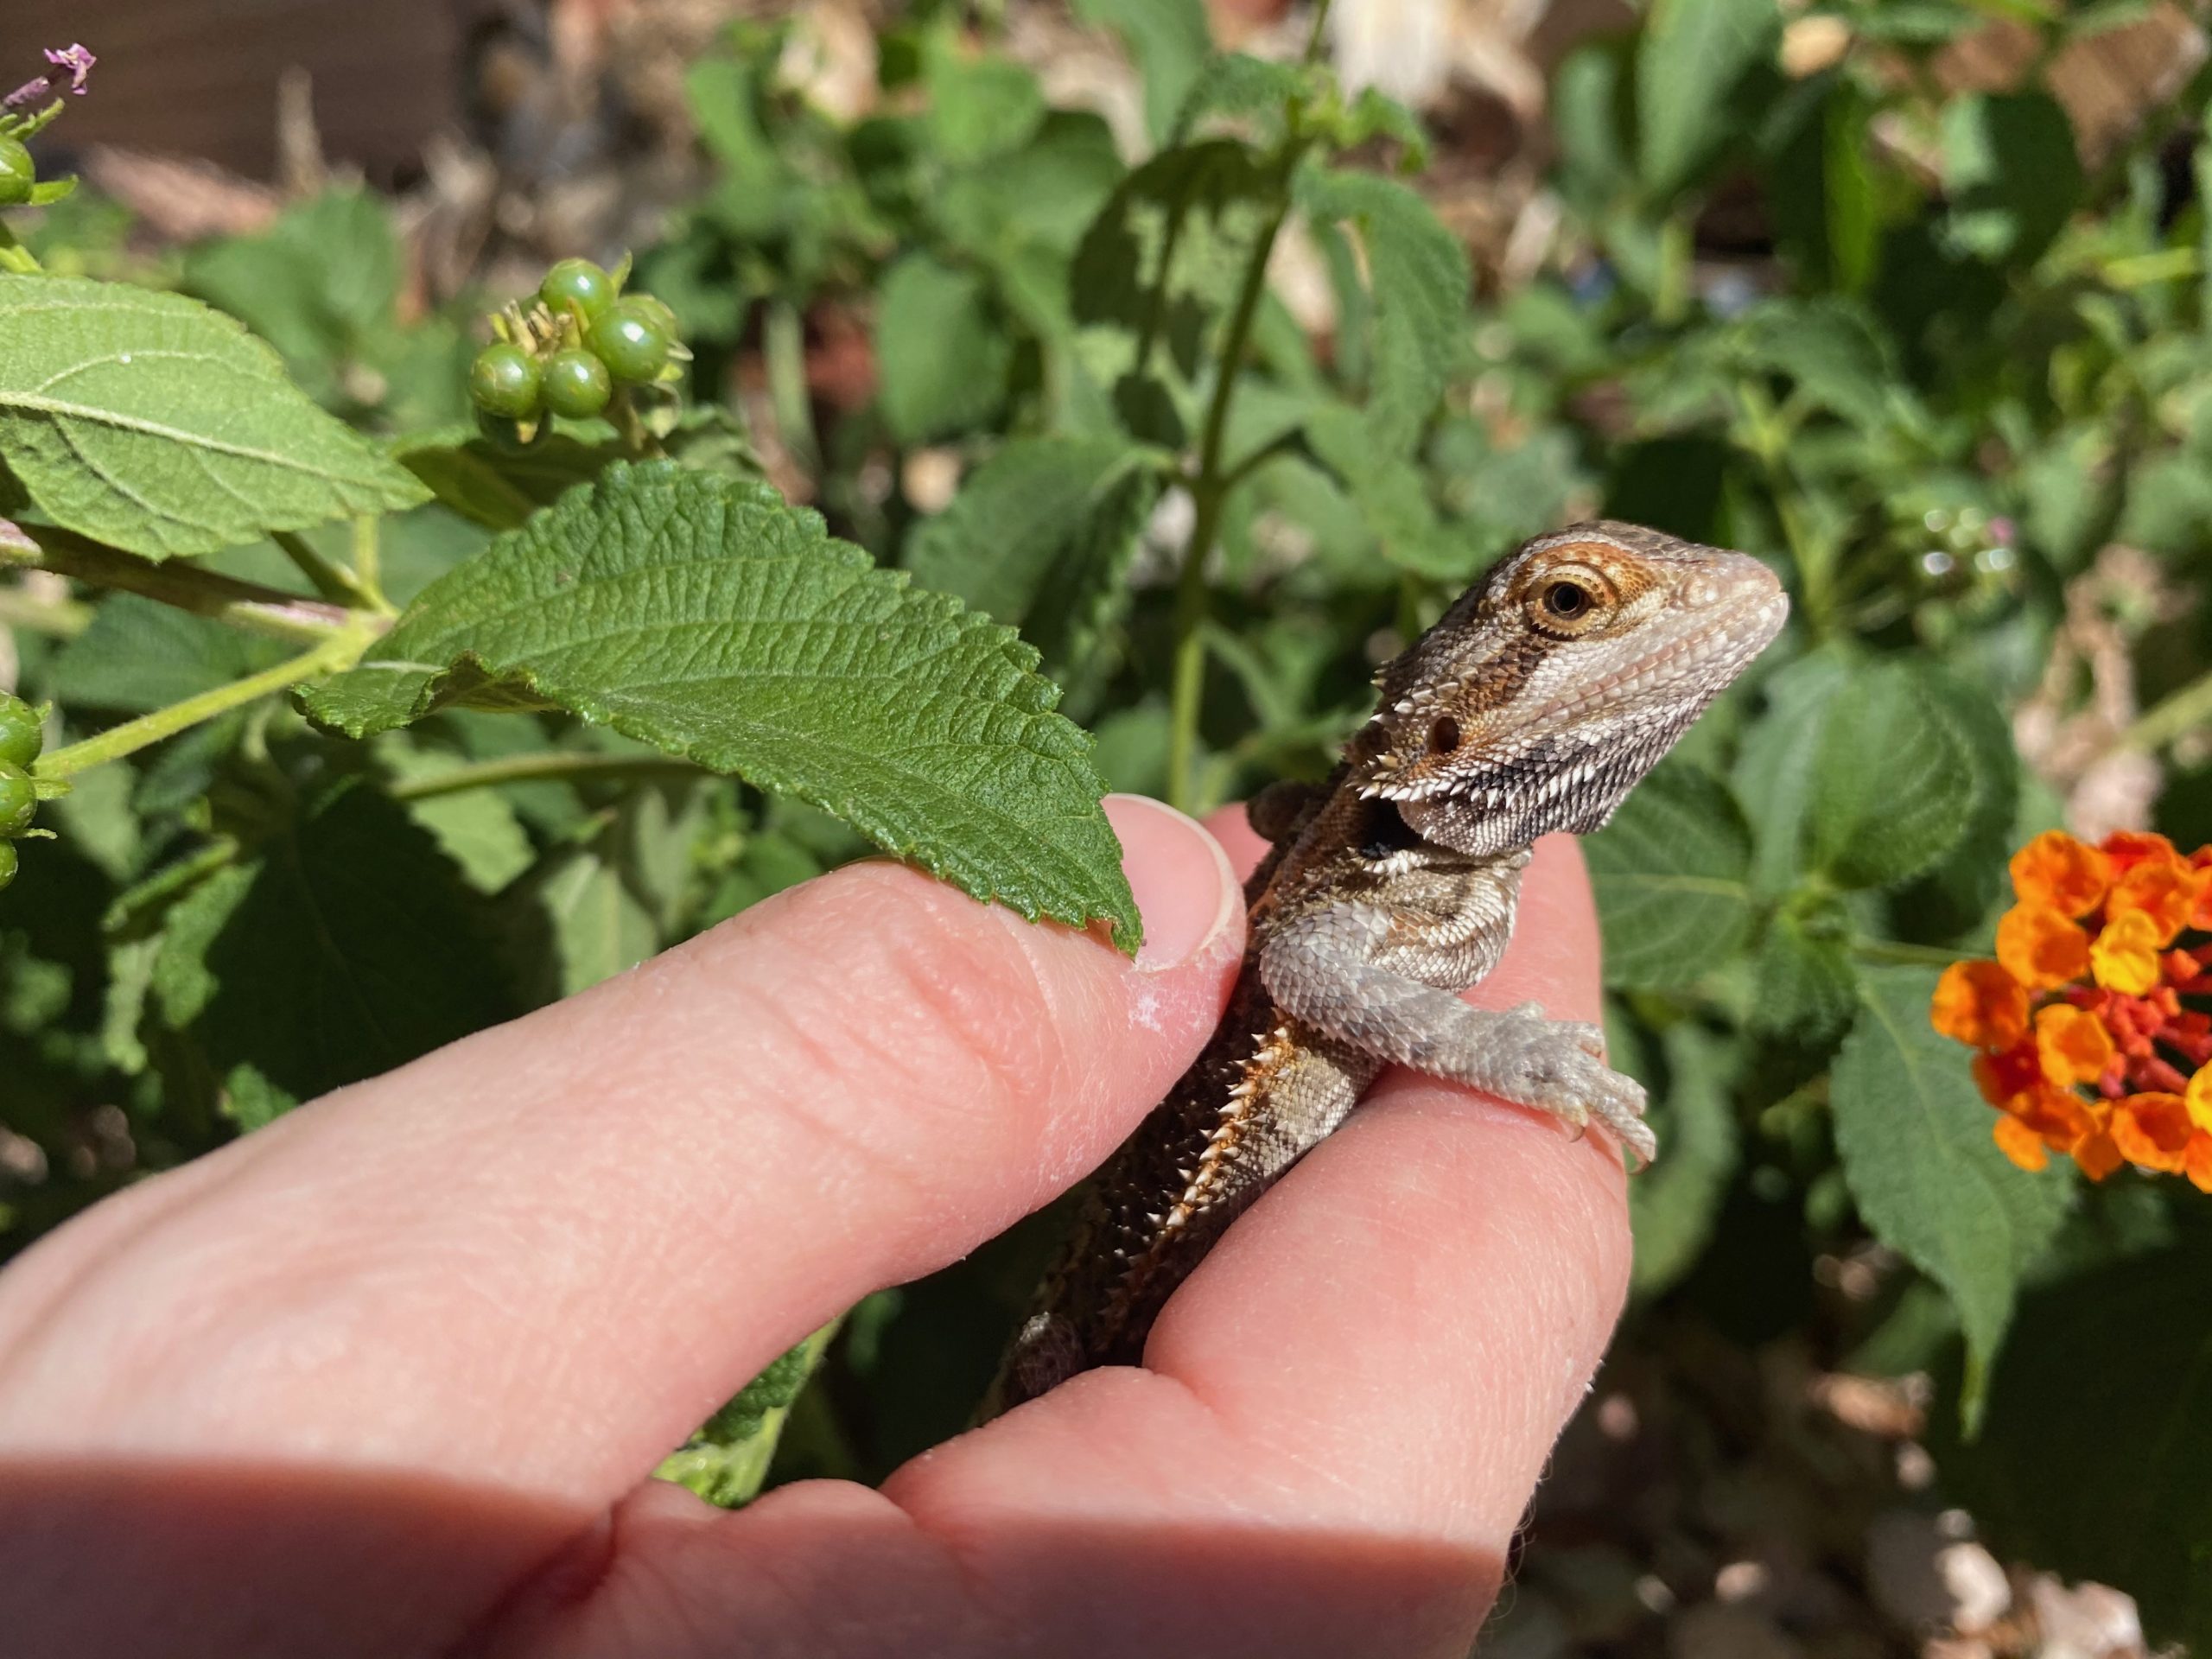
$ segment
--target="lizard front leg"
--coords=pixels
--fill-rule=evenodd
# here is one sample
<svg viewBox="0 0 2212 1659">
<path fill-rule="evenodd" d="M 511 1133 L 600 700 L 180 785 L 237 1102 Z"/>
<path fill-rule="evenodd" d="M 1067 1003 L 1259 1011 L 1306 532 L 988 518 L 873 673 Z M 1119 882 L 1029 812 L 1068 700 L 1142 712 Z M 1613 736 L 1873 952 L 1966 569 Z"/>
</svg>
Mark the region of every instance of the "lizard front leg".
<svg viewBox="0 0 2212 1659">
<path fill-rule="evenodd" d="M 1531 1002 L 1503 1013 L 1471 1008 L 1449 990 L 1421 982 L 1376 961 L 1393 943 L 1393 918 L 1374 905 L 1338 903 L 1286 922 L 1260 947 L 1259 970 L 1268 992 L 1287 1012 L 1375 1058 L 1478 1088 L 1507 1101 L 1552 1114 L 1580 1128 L 1595 1116 L 1646 1164 L 1656 1156 L 1656 1139 L 1643 1119 L 1644 1092 L 1640 1085 L 1603 1064 L 1601 1033 L 1586 1022 L 1550 1020 Z"/>
</svg>

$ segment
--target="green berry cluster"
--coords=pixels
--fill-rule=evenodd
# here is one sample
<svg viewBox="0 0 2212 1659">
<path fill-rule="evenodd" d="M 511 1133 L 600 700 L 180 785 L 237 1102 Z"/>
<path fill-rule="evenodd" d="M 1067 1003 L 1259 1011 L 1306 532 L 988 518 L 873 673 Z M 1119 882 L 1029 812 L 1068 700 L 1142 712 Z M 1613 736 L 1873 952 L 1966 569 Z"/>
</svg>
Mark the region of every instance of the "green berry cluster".
<svg viewBox="0 0 2212 1659">
<path fill-rule="evenodd" d="M 486 417 L 513 424 L 526 440 L 546 415 L 583 420 L 602 414 L 620 389 L 660 384 L 676 378 L 688 355 L 679 340 L 676 319 L 667 305 L 648 295 L 621 293 L 628 262 L 613 275 L 588 260 L 569 257 L 556 264 L 545 273 L 531 310 L 512 305 L 493 320 L 499 338 L 478 354 L 470 368 L 471 399 Z"/>
<path fill-rule="evenodd" d="M 0 693 L 0 887 L 5 887 L 15 878 L 18 859 L 13 842 L 30 831 L 38 798 L 28 769 L 38 757 L 43 743 L 41 714 L 18 697 Z"/>
</svg>

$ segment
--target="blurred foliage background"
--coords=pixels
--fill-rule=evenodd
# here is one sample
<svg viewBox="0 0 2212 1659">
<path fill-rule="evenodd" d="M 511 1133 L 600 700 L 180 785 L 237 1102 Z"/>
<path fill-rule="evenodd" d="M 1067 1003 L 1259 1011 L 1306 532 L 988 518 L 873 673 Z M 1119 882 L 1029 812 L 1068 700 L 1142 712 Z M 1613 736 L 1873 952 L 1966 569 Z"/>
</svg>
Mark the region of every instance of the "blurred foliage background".
<svg viewBox="0 0 2212 1659">
<path fill-rule="evenodd" d="M 356 138 L 368 183 L 315 124 L 330 80 L 268 71 L 251 136 L 201 137 L 261 179 L 155 148 L 180 141 L 121 99 L 69 141 L 91 187 L 23 229 L 48 269 L 178 289 L 245 321 L 322 406 L 405 455 L 461 419 L 477 315 L 563 254 L 635 255 L 693 347 L 700 464 L 759 474 L 877 558 L 1023 630 L 1115 785 L 1210 809 L 1280 775 L 1319 776 L 1367 706 L 1369 674 L 1516 539 L 1600 512 L 1772 558 L 1797 605 L 1789 634 L 1588 847 L 1605 925 L 1614 1052 L 1653 1087 L 1664 1157 L 1636 1183 L 1637 1298 L 1595 1395 L 1561 1447 L 1486 1654 L 2125 1656 L 2212 1636 L 2212 1203 L 2175 1179 L 2027 1175 L 1999 1155 L 1962 1055 L 1927 1027 L 1936 969 L 1989 948 L 2010 850 L 2048 826 L 2212 838 L 2212 640 L 2202 595 L 2212 557 L 2212 160 L 2202 16 L 2184 5 L 2031 0 L 1337 2 L 1322 56 L 1420 114 L 1426 138 L 1379 99 L 1330 105 L 1331 183 L 1268 194 L 1291 81 L 1234 82 L 1209 54 L 1294 62 L 1313 18 L 1276 0 L 757 7 L 644 1 L 434 9 L 454 76 L 422 139 Z M 83 777 L 0 906 L 0 1246 L 12 1250 L 133 1177 L 189 1158 L 296 1099 L 602 978 L 861 848 L 836 820 L 565 719 L 453 711 L 356 747 L 270 702 Z M 1047 1216 L 936 1279 L 876 1297 L 731 1420 L 783 1422 L 773 1475 L 879 1475 L 965 1420 L 1051 1236 Z M 81 734 L 269 664 L 279 649 L 137 596 L 96 597 L 41 573 L 0 584 L 0 672 Z M 488 497 L 444 444 L 435 501 L 385 523 L 384 583 L 401 604 L 568 480 L 563 472 Z M 329 981 L 387 950 L 394 890 L 436 920 L 440 988 L 333 1048 Z M 1219 346 L 1269 204 L 1287 207 L 1222 398 Z M 278 588 L 298 578 L 266 545 L 203 563 Z M 1223 410 L 1211 489 L 1181 465 Z M 362 779 L 342 813 L 302 805 L 336 774 Z M 1128 271 L 1159 270 L 1136 321 Z"/>
</svg>

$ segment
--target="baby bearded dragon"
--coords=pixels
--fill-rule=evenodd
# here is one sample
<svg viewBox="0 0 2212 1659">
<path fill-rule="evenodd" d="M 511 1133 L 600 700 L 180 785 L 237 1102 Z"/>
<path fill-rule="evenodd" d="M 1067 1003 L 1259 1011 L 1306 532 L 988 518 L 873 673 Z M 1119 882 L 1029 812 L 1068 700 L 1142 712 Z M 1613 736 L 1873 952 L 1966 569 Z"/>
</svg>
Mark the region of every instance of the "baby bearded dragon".
<svg viewBox="0 0 2212 1659">
<path fill-rule="evenodd" d="M 1535 1002 L 1499 1013 L 1468 1007 L 1455 995 L 1489 974 L 1504 952 L 1532 841 L 1547 831 L 1594 832 L 1700 713 L 1777 633 L 1788 610 L 1778 581 L 1758 561 L 1624 524 L 1595 521 L 1533 539 L 1501 563 L 1378 676 L 1380 706 L 1325 785 L 1276 784 L 1252 801 L 1249 817 L 1273 849 L 1248 883 L 1249 952 L 1221 1026 L 1197 1061 L 1092 1181 L 1081 1219 L 1012 1346 L 982 1414 L 990 1417 L 1090 1367 L 1138 1362 L 1155 1315 L 1232 1219 L 1342 1122 L 1384 1065 L 1401 1064 L 1560 1117 L 1580 1129 L 1594 1116 L 1647 1163 L 1656 1154 L 1639 1084 L 1605 1066 L 1597 1027 L 1546 1019 Z"/>
</svg>

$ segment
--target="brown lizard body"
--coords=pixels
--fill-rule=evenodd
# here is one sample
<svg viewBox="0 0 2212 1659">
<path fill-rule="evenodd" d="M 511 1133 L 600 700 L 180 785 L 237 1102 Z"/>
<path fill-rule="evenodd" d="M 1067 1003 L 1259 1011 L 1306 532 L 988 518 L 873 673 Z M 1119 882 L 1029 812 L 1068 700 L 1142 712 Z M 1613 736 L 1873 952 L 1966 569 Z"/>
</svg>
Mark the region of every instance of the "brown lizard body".
<svg viewBox="0 0 2212 1659">
<path fill-rule="evenodd" d="M 1630 525 L 1595 522 L 1535 539 L 1497 566 L 1378 677 L 1380 706 L 1325 785 L 1276 785 L 1254 800 L 1250 819 L 1274 848 L 1248 884 L 1249 953 L 1223 1021 L 1200 1057 L 1090 1183 L 1078 1224 L 1010 1351 L 984 1414 L 994 1414 L 1095 1365 L 1137 1363 L 1157 1312 L 1236 1216 L 1341 1122 L 1385 1064 L 1403 1064 L 1560 1116 L 1580 1128 L 1595 1116 L 1647 1163 L 1656 1153 L 1639 1085 L 1605 1067 L 1595 1027 L 1547 1020 L 1534 1003 L 1501 1013 L 1470 1008 L 1456 995 L 1494 969 L 1510 936 L 1522 873 L 1539 834 L 1596 830 L 1683 731 L 1778 632 L 1788 608 L 1777 581 L 1758 561 Z"/>
</svg>

